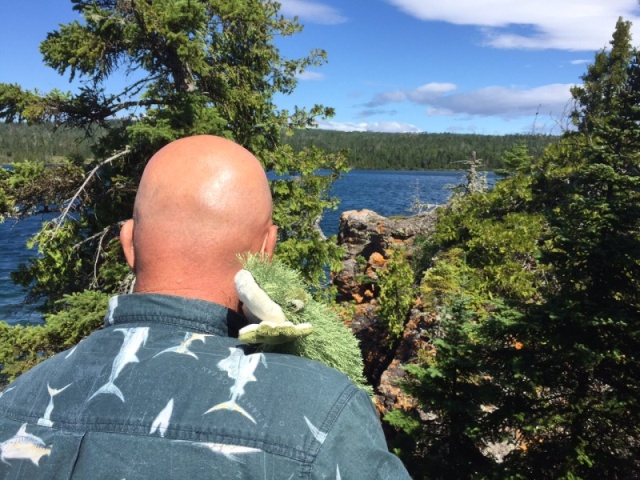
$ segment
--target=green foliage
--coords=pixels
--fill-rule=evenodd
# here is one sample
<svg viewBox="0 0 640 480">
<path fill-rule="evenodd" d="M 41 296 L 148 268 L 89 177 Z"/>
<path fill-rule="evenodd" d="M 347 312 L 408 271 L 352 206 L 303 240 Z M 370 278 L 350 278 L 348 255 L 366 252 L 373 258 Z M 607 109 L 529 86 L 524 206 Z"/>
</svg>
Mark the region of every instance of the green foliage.
<svg viewBox="0 0 640 480">
<path fill-rule="evenodd" d="M 496 295 L 503 298 L 521 301 L 531 301 L 536 298 L 538 287 L 545 281 L 547 268 L 538 262 L 541 235 L 546 227 L 545 220 L 540 214 L 531 212 L 530 176 L 518 174 L 500 182 L 490 191 L 453 199 L 448 205 L 440 210 L 434 241 L 450 253 L 441 254 L 442 260 L 436 260 L 436 271 L 426 273 L 424 285 L 427 292 L 431 287 L 432 277 L 439 275 L 438 269 L 457 268 L 457 273 L 451 272 L 450 277 L 464 278 L 467 294 L 489 299 Z M 442 262 L 454 262 L 450 267 L 442 266 Z M 464 264 L 459 263 L 464 256 Z"/>
<path fill-rule="evenodd" d="M 0 170 L 0 223 L 2 223 L 7 216 L 11 215 L 14 211 L 14 200 L 7 191 L 8 189 L 6 181 L 9 176 L 9 172 L 1 167 Z"/>
<path fill-rule="evenodd" d="M 38 160 L 45 163 L 57 163 L 68 157 L 77 156 L 87 160 L 93 156 L 91 149 L 93 142 L 84 138 L 83 130 L 75 128 L 56 128 L 50 123 L 27 125 L 23 123 L 0 123 L 0 164 L 17 163 L 26 160 Z"/>
<path fill-rule="evenodd" d="M 313 129 L 297 129 L 281 136 L 282 144 L 291 146 L 295 152 L 313 147 L 332 153 L 346 152 L 349 167 L 361 169 L 452 170 L 464 169 L 470 150 L 477 149 L 483 160 L 483 167 L 505 175 L 530 165 L 533 156 L 539 156 L 545 147 L 559 140 L 554 136 L 528 135 L 507 135 L 503 136 L 487 135 L 428 133 L 414 134 L 395 134 L 375 132 L 343 132 Z M 104 132 L 97 127 L 93 137 L 85 138 L 82 126 L 74 128 L 56 128 L 50 123 L 26 125 L 22 124 L 0 123 L 0 163 L 18 162 L 28 159 L 40 159 L 50 163 L 76 154 L 90 160 L 94 155 L 91 148 Z M 173 138 L 170 119 L 164 109 L 164 116 L 156 122 L 132 125 L 130 133 L 140 139 L 149 138 L 154 142 L 161 142 Z M 215 109 L 205 109 L 202 114 L 215 115 Z M 118 122 L 110 119 L 106 124 Z M 155 108 L 150 110 L 155 113 L 160 114 Z M 397 154 L 401 146 L 403 154 Z"/>
<path fill-rule="evenodd" d="M 550 403 L 538 417 L 561 425 L 563 435 L 551 435 L 529 453 L 531 465 L 540 457 L 551 456 L 556 461 L 543 472 L 546 477 L 588 477 L 617 478 L 633 476 L 640 472 L 638 440 L 640 436 L 640 355 L 640 197 L 640 109 L 640 67 L 638 50 L 631 46 L 630 23 L 618 20 L 610 51 L 600 51 L 583 77 L 584 85 L 572 91 L 576 104 L 572 117 L 578 130 L 569 134 L 544 157 L 533 183 L 533 200 L 544 214 L 549 226 L 541 259 L 553 266 L 554 282 L 545 292 L 547 302 L 531 312 L 530 318 L 542 327 L 535 332 L 536 369 L 541 388 L 560 393 L 571 409 Z"/>
<path fill-rule="evenodd" d="M 5 170 L 5 178 L 0 180 L 0 184 L 12 197 L 19 208 L 19 214 L 23 216 L 36 213 L 46 212 L 50 209 L 64 204 L 72 195 L 75 188 L 83 176 L 82 167 L 66 160 L 54 165 L 47 165 L 41 161 L 27 160 L 14 165 L 12 170 Z"/>
<path fill-rule="evenodd" d="M 630 23 L 619 20 L 610 50 L 599 52 L 583 78 L 584 84 L 571 90 L 576 103 L 571 116 L 576 126 L 530 165 L 524 151 L 515 152 L 509 175 L 491 191 L 457 198 L 440 213 L 434 242 L 442 248 L 422 281 L 427 306 L 449 312 L 441 317 L 440 333 L 434 341 L 435 355 L 421 351 L 419 366 L 407 368 L 413 377 L 404 388 L 415 395 L 422 407 L 444 422 L 421 420 L 421 429 L 399 412 L 389 418 L 419 439 L 416 459 L 424 472 L 448 472 L 449 478 L 636 478 L 640 473 L 640 323 L 640 125 L 640 53 L 630 43 Z M 451 428 L 451 419 L 458 419 L 458 444 L 469 447 L 462 456 L 447 457 L 450 450 L 434 446 L 443 425 Z M 447 391 L 453 380 L 461 380 L 456 389 Z M 495 445 L 504 450 L 498 463 Z M 491 461 L 488 466 L 476 453 Z"/>
<path fill-rule="evenodd" d="M 514 174 L 518 172 L 526 172 L 530 168 L 534 158 L 529 153 L 529 149 L 525 143 L 518 143 L 511 149 L 505 152 L 504 153 L 501 159 L 504 167 L 500 169 L 496 169 L 495 173 L 500 176 L 506 177 Z"/>
<path fill-rule="evenodd" d="M 417 399 L 423 420 L 418 422 L 418 412 L 397 410 L 384 417 L 389 423 L 403 430 L 415 442 L 411 450 L 403 452 L 415 478 L 431 479 L 468 478 L 481 478 L 492 464 L 481 452 L 478 435 L 481 425 L 487 414 L 482 405 L 490 405 L 495 395 L 494 388 L 486 376 L 482 374 L 482 366 L 484 362 L 483 347 L 478 338 L 478 317 L 468 305 L 468 300 L 463 296 L 454 295 L 446 302 L 448 306 L 438 309 L 439 330 L 433 341 L 432 350 L 420 364 L 404 366 L 410 378 L 403 383 L 403 389 Z"/>
<path fill-rule="evenodd" d="M 408 260 L 404 249 L 396 247 L 390 249 L 387 262 L 379 273 L 378 285 L 380 290 L 378 314 L 385 321 L 389 340 L 394 343 L 402 334 L 412 306 L 415 300 L 414 273 Z"/>
<path fill-rule="evenodd" d="M 304 272 L 305 280 L 316 286 L 325 283 L 326 265 L 333 271 L 341 269 L 342 249 L 336 246 L 336 236 L 324 241 L 318 226 L 325 209 L 337 209 L 338 200 L 329 196 L 331 185 L 347 168 L 342 155 L 336 154 L 327 154 L 315 148 L 306 149 L 296 153 L 289 146 L 285 145 L 272 152 L 266 153 L 263 158 L 267 168 L 279 176 L 270 183 L 274 200 L 274 223 L 279 226 L 279 241 L 276 252 L 282 260 Z"/>
<path fill-rule="evenodd" d="M 57 313 L 45 315 L 45 325 L 31 326 L 10 325 L 4 322 L 0 322 L 0 363 L 2 367 L 0 374 L 0 385 L 4 385 L 14 379 L 39 362 L 76 344 L 86 336 L 101 326 L 108 302 L 108 295 L 99 292 L 85 291 L 86 292 L 66 296 L 56 303 Z"/>
</svg>

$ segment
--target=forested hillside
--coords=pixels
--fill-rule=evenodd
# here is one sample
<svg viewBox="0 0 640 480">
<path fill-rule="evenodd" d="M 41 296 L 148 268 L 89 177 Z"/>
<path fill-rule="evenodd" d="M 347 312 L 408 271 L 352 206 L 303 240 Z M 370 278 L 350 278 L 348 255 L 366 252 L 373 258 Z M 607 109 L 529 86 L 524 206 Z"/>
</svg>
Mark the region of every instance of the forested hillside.
<svg viewBox="0 0 640 480">
<path fill-rule="evenodd" d="M 363 169 L 432 170 L 455 170 L 465 168 L 465 161 L 469 160 L 473 151 L 482 162 L 482 168 L 489 170 L 502 169 L 501 159 L 505 152 L 520 144 L 524 145 L 533 156 L 538 157 L 546 146 L 556 141 L 558 137 L 547 135 L 492 135 L 437 133 L 389 133 L 367 132 L 344 132 L 306 129 L 308 130 L 296 130 L 293 136 L 285 140 L 297 150 L 313 145 L 327 152 L 346 150 L 349 164 L 352 168 Z"/>
<path fill-rule="evenodd" d="M 51 163 L 72 156 L 81 156 L 86 159 L 91 157 L 91 142 L 84 140 L 84 132 L 79 129 L 64 128 L 54 129 L 52 125 L 47 124 L 30 126 L 22 124 L 0 122 L 0 164 L 4 164 L 28 160 L 37 160 Z"/>
<path fill-rule="evenodd" d="M 342 132 L 325 130 L 297 129 L 292 136 L 284 136 L 283 140 L 297 151 L 310 146 L 315 146 L 327 152 L 346 151 L 349 164 L 352 168 L 363 169 L 436 170 L 444 169 L 453 170 L 466 168 L 464 162 L 470 158 L 471 152 L 475 151 L 484 169 L 491 170 L 502 168 L 501 157 L 516 145 L 525 145 L 530 153 L 537 157 L 547 145 L 557 140 L 557 137 L 546 135 L 491 135 L 435 133 L 408 134 L 368 132 Z M 0 163 L 10 163 L 29 159 L 53 162 L 64 157 L 79 155 L 86 159 L 91 157 L 91 142 L 83 141 L 84 133 L 79 129 L 67 128 L 55 129 L 50 125 L 40 125 L 8 124 L 0 123 Z"/>
</svg>

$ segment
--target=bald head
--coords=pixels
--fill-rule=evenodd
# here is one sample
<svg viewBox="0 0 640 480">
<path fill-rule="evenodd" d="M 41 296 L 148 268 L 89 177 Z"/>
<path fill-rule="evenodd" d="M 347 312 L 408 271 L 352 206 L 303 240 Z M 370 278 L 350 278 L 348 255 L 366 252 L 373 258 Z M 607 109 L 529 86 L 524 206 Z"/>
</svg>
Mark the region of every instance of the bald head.
<svg viewBox="0 0 640 480">
<path fill-rule="evenodd" d="M 259 162 L 250 152 L 233 142 L 219 137 L 204 135 L 177 140 L 164 147 L 153 156 L 144 171 L 135 201 L 133 221 L 126 222 L 121 232 L 121 239 L 127 260 L 136 273 L 136 292 L 163 293 L 213 301 L 237 310 L 238 302 L 233 285 L 233 276 L 241 268 L 236 255 L 248 252 L 262 252 L 271 254 L 275 245 L 276 230 L 271 221 L 272 207 L 270 191 L 265 173 Z"/>
</svg>

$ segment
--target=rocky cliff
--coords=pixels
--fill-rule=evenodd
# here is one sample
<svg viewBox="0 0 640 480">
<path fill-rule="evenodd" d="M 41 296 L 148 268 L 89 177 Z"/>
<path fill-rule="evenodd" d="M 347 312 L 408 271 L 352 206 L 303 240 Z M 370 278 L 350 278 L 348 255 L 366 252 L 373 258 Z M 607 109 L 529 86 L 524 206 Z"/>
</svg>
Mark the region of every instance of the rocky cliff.
<svg viewBox="0 0 640 480">
<path fill-rule="evenodd" d="M 345 248 L 344 269 L 333 277 L 333 284 L 337 287 L 339 303 L 355 305 L 354 313 L 350 315 L 351 327 L 360 340 L 365 362 L 365 373 L 368 379 L 376 388 L 376 406 L 382 417 L 390 408 L 410 406 L 411 399 L 402 394 L 396 382 L 404 376 L 400 365 L 414 361 L 420 348 L 428 348 L 429 333 L 434 324 L 434 315 L 429 312 L 424 312 L 418 298 L 412 310 L 401 339 L 392 343 L 388 339 L 384 325 L 377 314 L 377 300 L 379 293 L 377 286 L 378 274 L 388 260 L 390 247 L 402 245 L 410 258 L 416 250 L 415 241 L 418 236 L 431 236 L 435 223 L 435 216 L 433 212 L 422 213 L 411 217 L 387 218 L 369 210 L 343 212 L 340 218 L 338 242 Z"/>
<path fill-rule="evenodd" d="M 400 218 L 385 218 L 370 210 L 344 212 L 340 218 L 338 242 L 345 248 L 344 269 L 332 279 L 339 292 L 338 298 L 345 305 L 355 305 L 355 309 L 344 309 L 353 313 L 346 318 L 355 334 L 359 338 L 365 363 L 365 375 L 375 389 L 375 404 L 381 418 L 389 411 L 396 408 L 415 409 L 421 418 L 433 418 L 434 413 L 420 410 L 411 397 L 404 394 L 397 384 L 406 376 L 401 366 L 416 361 L 419 351 L 429 351 L 433 346 L 431 340 L 439 323 L 435 312 L 425 311 L 418 296 L 410 312 L 401 338 L 392 343 L 388 340 L 384 324 L 377 314 L 377 300 L 379 292 L 376 283 L 379 273 L 389 259 L 389 249 L 394 245 L 402 245 L 409 258 L 419 251 L 415 241 L 421 236 L 428 238 L 433 232 L 436 218 L 434 212 L 424 213 L 412 217 Z M 502 442 L 485 445 L 483 453 L 499 462 L 517 446 L 513 441 L 508 439 Z M 383 421 L 383 427 L 388 440 L 393 439 L 398 432 Z"/>
</svg>

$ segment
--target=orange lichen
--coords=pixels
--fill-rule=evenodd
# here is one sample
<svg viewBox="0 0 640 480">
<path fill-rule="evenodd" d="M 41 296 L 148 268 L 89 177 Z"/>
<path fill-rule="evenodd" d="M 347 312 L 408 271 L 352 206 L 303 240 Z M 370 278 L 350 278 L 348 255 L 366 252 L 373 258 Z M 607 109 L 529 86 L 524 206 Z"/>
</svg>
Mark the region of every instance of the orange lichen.
<svg viewBox="0 0 640 480">
<path fill-rule="evenodd" d="M 372 253 L 369 259 L 369 264 L 373 267 L 382 267 L 386 264 L 387 260 L 385 259 L 383 255 L 378 252 L 373 252 L 375 253 Z"/>
</svg>

